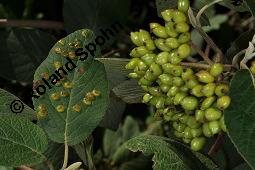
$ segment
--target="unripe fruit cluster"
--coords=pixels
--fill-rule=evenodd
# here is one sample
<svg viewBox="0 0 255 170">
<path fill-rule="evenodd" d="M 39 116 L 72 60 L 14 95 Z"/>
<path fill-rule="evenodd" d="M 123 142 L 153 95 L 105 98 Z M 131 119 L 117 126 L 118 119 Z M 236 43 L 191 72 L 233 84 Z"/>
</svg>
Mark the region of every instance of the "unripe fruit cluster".
<svg viewBox="0 0 255 170">
<path fill-rule="evenodd" d="M 226 131 L 223 118 L 223 112 L 230 104 L 230 97 L 226 95 L 229 90 L 228 84 L 216 82 L 219 76 L 221 76 L 223 71 L 223 65 L 219 63 L 213 64 L 209 70 L 194 70 L 190 68 L 185 68 L 179 64 L 181 61 L 186 59 L 191 53 L 191 48 L 189 44 L 190 38 L 189 25 L 187 22 L 187 11 L 189 7 L 189 0 L 178 0 L 178 9 L 168 9 L 162 12 L 162 16 L 165 21 L 165 26 L 155 23 L 150 24 L 150 31 L 153 35 L 144 30 L 131 33 L 131 40 L 137 47 L 132 50 L 130 54 L 133 57 L 125 67 L 134 71 L 128 75 L 132 78 L 139 79 L 138 83 L 146 92 L 143 98 L 143 102 L 151 105 L 156 108 L 156 115 L 163 117 L 167 121 L 171 121 L 173 126 L 175 136 L 190 144 L 191 149 L 195 151 L 202 149 L 206 141 L 205 137 L 210 137 L 222 131 Z"/>
</svg>

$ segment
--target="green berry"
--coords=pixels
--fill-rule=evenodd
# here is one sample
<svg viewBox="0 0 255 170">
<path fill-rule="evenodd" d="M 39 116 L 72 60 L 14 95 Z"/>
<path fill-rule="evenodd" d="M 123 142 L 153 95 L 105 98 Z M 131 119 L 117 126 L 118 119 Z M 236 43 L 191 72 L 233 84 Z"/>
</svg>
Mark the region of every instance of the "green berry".
<svg viewBox="0 0 255 170">
<path fill-rule="evenodd" d="M 167 96 L 172 97 L 176 95 L 179 91 L 179 87 L 175 86 L 171 86 L 173 87 L 170 87 L 169 92 L 168 90 Z"/>
<path fill-rule="evenodd" d="M 157 76 L 153 75 L 153 73 L 149 70 L 147 70 L 144 76 L 145 79 L 152 82 L 156 80 L 157 78 Z"/>
<path fill-rule="evenodd" d="M 157 39 L 154 41 L 157 48 L 161 50 L 162 51 L 170 52 L 171 51 L 171 47 L 170 49 L 167 45 L 166 47 L 165 40 L 160 38 L 158 39 Z"/>
<path fill-rule="evenodd" d="M 183 115 L 179 118 L 179 121 L 184 124 L 186 124 L 189 118 L 189 115 L 185 114 Z"/>
<path fill-rule="evenodd" d="M 148 103 L 153 97 L 153 96 L 147 93 L 143 96 L 143 101 L 141 102 L 145 103 Z"/>
<path fill-rule="evenodd" d="M 171 97 L 166 97 L 165 100 L 165 105 L 173 105 L 173 98 Z"/>
<path fill-rule="evenodd" d="M 184 143 L 189 144 L 190 143 L 192 139 L 190 138 L 184 138 L 182 139 Z"/>
<path fill-rule="evenodd" d="M 204 121 L 204 117 L 205 113 L 203 110 L 196 110 L 195 115 L 195 117 L 196 121 L 203 122 Z"/>
<path fill-rule="evenodd" d="M 167 93 L 169 91 L 170 87 L 168 84 L 160 84 L 160 87 L 161 91 Z"/>
<path fill-rule="evenodd" d="M 209 128 L 213 135 L 218 134 L 221 130 L 220 124 L 219 121 L 210 121 L 208 124 Z"/>
<path fill-rule="evenodd" d="M 175 30 L 179 33 L 184 33 L 189 31 L 189 25 L 185 22 L 178 22 L 180 23 L 176 23 L 175 28 Z"/>
<path fill-rule="evenodd" d="M 220 84 L 216 86 L 215 90 L 215 94 L 220 97 L 226 95 L 229 91 L 229 85 L 225 84 Z"/>
<path fill-rule="evenodd" d="M 152 82 L 147 80 L 143 77 L 139 80 L 138 84 L 140 85 L 144 85 L 148 86 L 152 84 Z"/>
<path fill-rule="evenodd" d="M 186 59 L 191 53 L 191 49 L 190 45 L 186 44 L 183 44 L 179 46 L 178 50 L 178 54 L 179 58 L 184 59 Z"/>
<path fill-rule="evenodd" d="M 153 75 L 158 76 L 162 74 L 162 70 L 160 66 L 161 65 L 155 64 L 157 63 L 152 63 L 150 67 L 151 68 L 149 68 Z"/>
<path fill-rule="evenodd" d="M 181 123 L 175 122 L 173 122 L 173 126 L 175 130 L 179 132 L 183 132 L 186 127 L 186 125 Z"/>
<path fill-rule="evenodd" d="M 155 106 L 157 109 L 164 108 L 165 102 L 165 101 L 164 97 L 162 97 L 158 98 L 158 101 L 157 101 Z"/>
<path fill-rule="evenodd" d="M 161 12 L 161 14 L 164 20 L 168 22 L 168 21 L 172 21 L 173 17 L 174 11 L 173 9 L 166 9 L 168 10 L 163 10 L 165 11 Z"/>
<path fill-rule="evenodd" d="M 135 57 L 141 57 L 146 54 L 149 53 L 153 53 L 144 46 L 141 46 L 137 47 L 132 50 L 131 49 L 130 56 Z"/>
<path fill-rule="evenodd" d="M 174 114 L 171 119 L 172 121 L 176 121 L 180 119 L 181 118 L 183 114 L 181 113 L 176 113 L 178 114 Z"/>
<path fill-rule="evenodd" d="M 194 116 L 189 116 L 187 120 L 187 125 L 191 128 L 195 128 L 195 129 L 200 127 L 201 125 L 201 123 L 195 120 Z"/>
<path fill-rule="evenodd" d="M 181 92 L 188 92 L 189 91 L 188 86 L 187 88 L 185 84 L 184 86 L 181 86 L 180 89 Z"/>
<path fill-rule="evenodd" d="M 178 138 L 182 138 L 184 136 L 184 132 L 182 132 L 174 131 L 174 135 Z"/>
<path fill-rule="evenodd" d="M 159 87 L 149 87 L 148 89 L 150 94 L 154 96 L 161 96 L 161 91 Z"/>
<path fill-rule="evenodd" d="M 158 77 L 161 83 L 162 82 L 164 84 L 172 84 L 173 79 L 171 75 L 167 74 L 162 74 Z"/>
<path fill-rule="evenodd" d="M 149 54 L 145 54 L 145 55 L 141 57 L 142 61 L 147 65 L 151 65 L 154 61 L 156 57 L 156 54 L 150 53 Z"/>
<path fill-rule="evenodd" d="M 209 121 L 214 121 L 220 119 L 221 115 L 222 117 L 222 112 L 219 110 L 215 108 L 209 108 L 205 110 L 205 118 Z"/>
<path fill-rule="evenodd" d="M 208 98 L 204 99 L 201 105 L 200 109 L 203 110 L 207 109 L 212 106 L 213 103 L 215 102 L 216 98 L 215 96 L 210 96 L 212 97 L 206 97 Z"/>
<path fill-rule="evenodd" d="M 128 76 L 129 77 L 134 79 L 139 78 L 139 75 L 136 73 L 129 73 Z"/>
<path fill-rule="evenodd" d="M 179 77 L 174 77 L 172 82 L 174 86 L 178 86 L 179 87 L 184 85 L 184 81 Z"/>
<path fill-rule="evenodd" d="M 186 127 L 184 130 L 184 134 L 183 137 L 187 139 L 188 139 L 192 138 L 191 129 L 190 127 Z"/>
<path fill-rule="evenodd" d="M 205 83 L 210 83 L 214 82 L 214 78 L 211 74 L 204 70 L 202 70 L 200 71 L 195 74 L 198 78 L 199 81 Z"/>
<path fill-rule="evenodd" d="M 186 43 L 190 41 L 191 39 L 191 34 L 189 32 L 185 32 L 185 33 L 180 34 L 178 38 L 178 42 L 181 43 Z"/>
<path fill-rule="evenodd" d="M 181 76 L 183 71 L 183 68 L 182 67 L 178 65 L 174 65 L 171 70 L 171 74 L 174 76 Z"/>
<path fill-rule="evenodd" d="M 167 64 L 162 65 L 163 71 L 166 73 L 172 73 L 172 71 L 175 65 L 174 65 L 170 63 L 165 63 Z"/>
<path fill-rule="evenodd" d="M 184 98 L 181 102 L 181 104 L 184 110 L 188 110 L 189 111 L 194 110 L 196 109 L 198 105 L 198 101 L 197 98 L 196 98 L 192 96 L 188 96 Z"/>
<path fill-rule="evenodd" d="M 137 46 L 141 46 L 144 44 L 140 41 L 139 36 L 139 32 L 131 32 L 130 35 L 131 41 Z"/>
<path fill-rule="evenodd" d="M 198 85 L 199 85 L 199 82 L 195 79 L 189 79 L 187 80 L 186 81 L 186 86 L 190 89 L 192 89 Z"/>
<path fill-rule="evenodd" d="M 165 29 L 167 34 L 171 37 L 176 38 L 179 34 L 175 29 L 175 27 L 174 29 L 175 25 L 173 22 L 169 22 L 165 24 Z"/>
<path fill-rule="evenodd" d="M 187 17 L 186 16 L 183 12 L 176 10 L 173 14 L 173 19 L 175 23 L 184 22 L 186 22 L 187 21 Z"/>
<path fill-rule="evenodd" d="M 192 88 L 191 93 L 193 95 L 197 97 L 202 97 L 203 95 L 202 90 L 203 86 L 199 84 L 198 84 Z"/>
<path fill-rule="evenodd" d="M 189 8 L 190 4 L 189 0 L 178 0 L 178 10 L 183 11 L 181 12 L 187 13 L 187 12 Z"/>
<path fill-rule="evenodd" d="M 153 40 L 147 40 L 145 43 L 146 48 L 151 51 L 155 50 L 156 48 L 156 47 Z"/>
<path fill-rule="evenodd" d="M 149 32 L 145 30 L 140 29 L 139 34 L 139 39 L 142 43 L 146 43 L 147 41 L 151 40 L 151 36 Z"/>
<path fill-rule="evenodd" d="M 231 102 L 231 98 L 228 96 L 221 96 L 223 97 L 219 97 L 217 100 L 217 101 L 216 105 L 218 109 L 223 110 L 224 110 L 229 107 L 229 106 Z"/>
<path fill-rule="evenodd" d="M 204 146 L 206 142 L 206 139 L 203 137 L 197 137 L 193 139 L 192 140 L 190 146 L 193 151 L 197 151 L 201 150 Z"/>
<path fill-rule="evenodd" d="M 157 64 L 162 65 L 168 62 L 168 58 L 169 54 L 168 52 L 161 52 L 156 56 L 155 61 Z"/>
<path fill-rule="evenodd" d="M 174 65 L 178 65 L 183 59 L 179 58 L 177 54 L 174 52 L 173 51 L 170 55 L 174 53 L 176 54 L 172 56 L 170 57 L 169 57 L 168 61 L 172 64 Z"/>
<path fill-rule="evenodd" d="M 209 83 L 205 85 L 204 85 L 202 89 L 202 92 L 204 96 L 208 97 L 213 96 L 215 91 L 216 85 L 215 83 Z"/>
<path fill-rule="evenodd" d="M 180 44 L 176 38 L 167 38 L 165 42 L 165 43 L 169 48 L 174 49 L 178 48 L 180 45 Z"/>
<path fill-rule="evenodd" d="M 127 69 L 133 69 L 137 66 L 138 62 L 142 61 L 141 60 L 137 58 L 132 58 L 134 59 L 131 59 L 127 65 L 124 67 Z"/>
<path fill-rule="evenodd" d="M 202 127 L 202 129 L 204 136 L 208 137 L 208 138 L 213 136 L 213 135 L 209 127 L 209 124 L 208 123 L 204 123 Z"/>
<path fill-rule="evenodd" d="M 163 26 L 159 24 L 155 27 L 155 25 L 154 27 L 155 23 L 151 23 L 150 26 L 151 31 L 158 37 L 163 38 L 167 38 L 168 36 L 168 34 L 166 32 L 166 28 Z"/>
<path fill-rule="evenodd" d="M 185 80 L 191 79 L 191 78 L 194 74 L 193 70 L 189 68 L 185 68 L 187 69 L 184 69 L 182 75 L 182 79 Z"/>
<path fill-rule="evenodd" d="M 137 66 L 140 71 L 145 71 L 149 68 L 148 67 L 141 59 L 139 62 L 138 60 Z"/>
<path fill-rule="evenodd" d="M 219 76 L 223 71 L 224 67 L 223 64 L 217 63 L 216 63 L 212 65 L 210 69 L 210 74 L 215 77 Z"/>
<path fill-rule="evenodd" d="M 201 136 L 203 133 L 201 126 L 200 128 L 191 129 L 191 133 L 193 138 Z"/>
<path fill-rule="evenodd" d="M 174 100 L 174 105 L 177 105 L 181 103 L 183 99 L 187 96 L 187 93 L 183 92 L 179 92 L 175 95 Z"/>
</svg>

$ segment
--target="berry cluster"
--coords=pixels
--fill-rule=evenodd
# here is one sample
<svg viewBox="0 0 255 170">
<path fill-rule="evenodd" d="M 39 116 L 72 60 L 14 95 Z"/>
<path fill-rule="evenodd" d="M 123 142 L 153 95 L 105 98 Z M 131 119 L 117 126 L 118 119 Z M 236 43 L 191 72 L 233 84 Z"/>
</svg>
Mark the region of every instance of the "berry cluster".
<svg viewBox="0 0 255 170">
<path fill-rule="evenodd" d="M 229 106 L 230 102 L 230 97 L 226 95 L 229 90 L 228 84 L 222 83 L 217 81 L 222 75 L 224 66 L 220 63 L 216 63 L 211 66 L 209 70 L 196 70 L 184 67 L 180 63 L 190 55 L 191 49 L 189 42 L 191 38 L 189 30 L 190 28 L 187 22 L 187 13 L 189 6 L 189 0 L 178 0 L 178 9 L 168 9 L 162 12 L 162 16 L 165 21 L 165 26 L 155 23 L 150 23 L 150 31 L 154 34 L 152 35 L 148 32 L 144 30 L 131 33 L 131 40 L 137 47 L 132 50 L 130 54 L 133 57 L 125 67 L 134 71 L 128 75 L 132 78 L 139 79 L 139 84 L 146 92 L 143 98 L 143 102 L 151 105 L 156 108 L 156 114 L 162 117 L 167 121 L 172 121 L 175 136 L 182 139 L 186 143 L 190 143 L 191 149 L 195 151 L 201 150 L 206 141 L 205 137 L 211 137 L 216 134 L 218 134 L 221 130 L 226 131 L 223 118 L 223 110 Z"/>
</svg>

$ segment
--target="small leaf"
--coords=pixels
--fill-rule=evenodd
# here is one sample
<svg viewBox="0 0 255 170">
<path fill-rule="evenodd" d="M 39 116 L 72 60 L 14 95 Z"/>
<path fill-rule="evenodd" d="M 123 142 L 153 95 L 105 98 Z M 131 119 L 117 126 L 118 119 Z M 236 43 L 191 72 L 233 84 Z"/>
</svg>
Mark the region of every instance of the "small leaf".
<svg viewBox="0 0 255 170">
<path fill-rule="evenodd" d="M 10 31 L 0 31 L 0 40 L 1 44 L 0 49 L 0 53 L 2 56 L 0 59 L 0 76 L 10 80 L 14 80 L 32 83 L 34 73 L 36 69 L 42 61 L 46 58 L 47 54 L 50 49 L 54 44 L 56 42 L 55 38 L 51 35 L 45 32 L 38 30 L 21 28 L 17 28 Z"/>
<path fill-rule="evenodd" d="M 90 54 L 88 59 L 84 61 L 78 60 L 78 56 L 74 56 L 74 53 L 77 48 L 85 46 L 83 49 L 85 50 L 88 43 L 94 38 L 92 31 L 84 29 L 85 30 L 79 30 L 69 35 L 54 45 L 45 61 L 37 69 L 34 77 L 34 81 L 37 82 L 41 80 L 44 74 L 49 74 L 50 76 L 48 82 L 52 88 L 50 90 L 44 82 L 40 85 L 45 87 L 45 92 L 39 99 L 33 98 L 34 105 L 38 113 L 39 112 L 38 105 L 44 105 L 48 115 L 46 118 L 39 121 L 40 125 L 45 129 L 50 139 L 56 142 L 61 143 L 67 142 L 68 145 L 74 145 L 86 139 L 99 124 L 105 115 L 109 100 L 109 95 L 108 84 L 104 67 L 102 63 L 91 58 L 94 52 L 94 57 L 98 56 L 99 51 L 97 50 Z M 55 73 L 58 67 L 64 68 L 62 69 L 68 74 L 62 75 L 63 79 L 61 81 L 59 76 Z M 97 91 L 98 95 L 88 99 L 87 95 L 92 93 L 93 89 Z M 60 85 L 54 85 L 54 74 Z M 71 55 L 72 59 L 65 57 L 66 54 Z M 61 93 L 67 93 L 68 95 L 61 96 Z M 57 95 L 57 98 L 52 98 L 51 95 Z M 37 86 L 37 92 L 39 86 Z M 66 68 L 68 67 L 70 71 Z"/>
<path fill-rule="evenodd" d="M 230 107 L 226 109 L 224 114 L 225 116 L 225 122 L 230 138 L 236 147 L 238 151 L 249 164 L 254 168 L 255 166 L 255 152 L 254 154 L 255 147 L 255 143 L 253 142 L 255 139 L 255 123 L 254 125 L 255 117 L 255 89 L 252 80 L 250 72 L 247 70 L 239 70 L 235 75 L 231 81 L 231 85 L 230 90 L 231 103 Z"/>
<path fill-rule="evenodd" d="M 30 120 L 37 120 L 36 115 L 34 110 L 22 102 L 19 98 L 8 92 L 2 89 L 0 89 L 0 115 L 3 114 L 15 114 L 11 109 L 11 104 L 14 108 L 15 106 L 11 103 L 16 100 L 21 102 L 23 104 L 24 108 L 21 112 L 22 113 L 17 113 L 18 116 L 21 116 L 26 118 Z M 16 106 L 19 107 L 23 107 L 20 105 Z"/>
<path fill-rule="evenodd" d="M 203 170 L 207 169 L 207 166 L 204 166 L 196 156 L 188 149 L 177 143 L 178 142 L 170 143 L 166 142 L 164 138 L 157 136 L 139 136 L 131 139 L 125 144 L 127 148 L 134 152 L 140 151 L 149 156 L 149 155 L 153 155 L 152 160 L 154 162 L 153 167 L 154 170 L 163 170 L 161 169 L 173 170 L 194 169 L 199 170 L 199 169 Z"/>
<path fill-rule="evenodd" d="M 47 148 L 48 143 L 46 135 L 42 129 L 38 126 L 23 118 L 15 116 L 7 115 L 0 115 L 0 164 L 6 166 L 15 166 L 26 165 L 37 164 L 45 160 L 46 158 L 43 153 Z"/>
<path fill-rule="evenodd" d="M 142 102 L 142 98 L 144 94 L 144 90 L 139 86 L 137 81 L 132 79 L 131 80 L 127 80 L 114 88 L 113 87 L 113 92 L 120 98 L 125 102 L 128 103 L 140 103 Z"/>
</svg>

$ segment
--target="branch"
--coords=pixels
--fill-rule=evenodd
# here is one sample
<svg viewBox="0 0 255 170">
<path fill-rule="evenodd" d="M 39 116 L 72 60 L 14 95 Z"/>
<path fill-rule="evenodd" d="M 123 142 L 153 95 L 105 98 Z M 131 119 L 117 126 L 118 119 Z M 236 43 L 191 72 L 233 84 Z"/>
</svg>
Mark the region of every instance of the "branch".
<svg viewBox="0 0 255 170">
<path fill-rule="evenodd" d="M 214 64 L 213 63 L 203 51 L 197 46 L 193 43 L 191 42 L 190 44 L 193 49 L 209 64 L 210 65 Z"/>
<path fill-rule="evenodd" d="M 123 49 L 114 49 L 102 55 L 102 58 L 107 58 L 109 56 L 113 55 L 114 53 L 121 52 L 129 50 L 125 48 Z"/>
<path fill-rule="evenodd" d="M 27 27 L 38 28 L 49 29 L 62 30 L 64 29 L 64 25 L 63 22 L 54 21 L 44 20 L 14 20 L 0 19 L 0 27 L 4 27 L 8 26 L 15 27 Z"/>
<path fill-rule="evenodd" d="M 210 69 L 211 66 L 207 64 L 197 63 L 183 62 L 181 62 L 180 65 L 183 66 L 196 68 L 205 69 Z M 224 71 L 231 71 L 234 67 L 234 66 L 226 64 L 224 66 Z"/>
<path fill-rule="evenodd" d="M 210 149 L 208 153 L 209 156 L 212 156 L 217 153 L 222 145 L 222 144 L 224 141 L 224 133 L 221 132 L 217 137 L 216 141 L 215 142 L 211 148 Z"/>
</svg>

